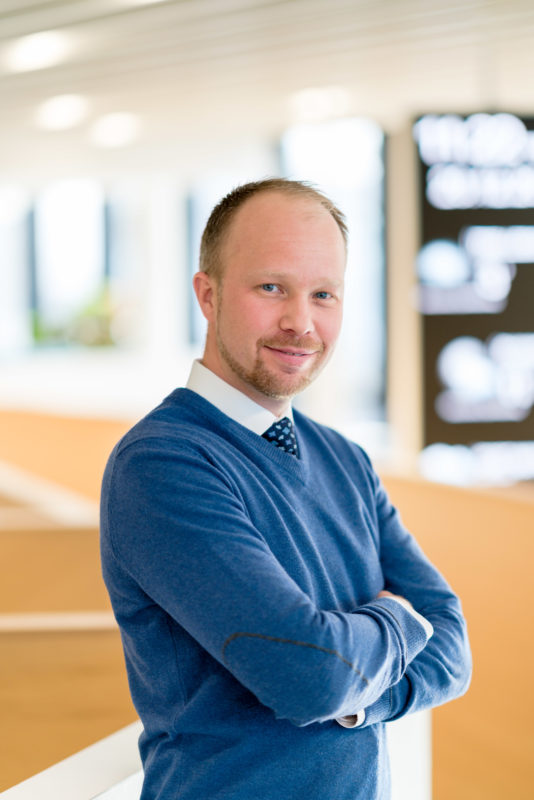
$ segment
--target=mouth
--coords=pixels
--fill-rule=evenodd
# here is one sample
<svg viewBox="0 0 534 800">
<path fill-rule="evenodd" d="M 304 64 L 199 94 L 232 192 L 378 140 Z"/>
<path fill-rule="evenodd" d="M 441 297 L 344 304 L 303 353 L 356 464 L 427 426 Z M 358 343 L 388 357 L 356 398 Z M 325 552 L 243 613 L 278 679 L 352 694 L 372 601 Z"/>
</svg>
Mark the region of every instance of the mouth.
<svg viewBox="0 0 534 800">
<path fill-rule="evenodd" d="M 270 349 L 286 355 L 298 357 L 304 357 L 314 355 L 318 350 L 306 351 L 301 351 L 283 348 L 278 348 L 266 346 Z"/>
<path fill-rule="evenodd" d="M 320 352 L 318 349 L 308 350 L 295 349 L 286 347 L 276 347 L 265 345 L 265 348 L 274 355 L 276 359 L 284 364 L 291 366 L 302 366 L 315 356 Z"/>
</svg>

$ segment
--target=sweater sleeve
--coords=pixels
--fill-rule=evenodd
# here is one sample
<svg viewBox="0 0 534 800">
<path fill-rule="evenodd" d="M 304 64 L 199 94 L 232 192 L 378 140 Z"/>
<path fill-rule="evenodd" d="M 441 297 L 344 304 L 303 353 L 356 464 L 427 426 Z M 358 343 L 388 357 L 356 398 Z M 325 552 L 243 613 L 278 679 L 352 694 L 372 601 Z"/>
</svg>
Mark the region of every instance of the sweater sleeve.
<svg viewBox="0 0 534 800">
<path fill-rule="evenodd" d="M 359 607 L 352 613 L 319 609 L 289 576 L 251 522 L 236 486 L 201 453 L 186 447 L 170 449 L 167 442 L 152 439 L 134 443 L 117 454 L 109 484 L 106 513 L 112 550 L 116 559 L 154 603 L 161 607 L 277 716 L 301 725 L 338 718 L 378 702 L 386 690 L 401 681 L 407 667 L 426 646 L 428 633 L 416 618 L 397 602 L 386 597 Z"/>
<path fill-rule="evenodd" d="M 390 503 L 383 487 L 377 476 L 373 473 L 376 506 L 381 542 L 381 560 L 386 588 L 410 601 L 415 609 L 433 624 L 434 633 L 424 649 L 411 661 L 400 681 L 388 688 L 379 700 L 366 709 L 365 726 L 381 721 L 398 719 L 408 713 L 440 705 L 463 694 L 469 686 L 472 664 L 466 626 L 459 600 L 439 572 L 428 560 L 415 540 L 403 526 L 397 511 Z"/>
</svg>

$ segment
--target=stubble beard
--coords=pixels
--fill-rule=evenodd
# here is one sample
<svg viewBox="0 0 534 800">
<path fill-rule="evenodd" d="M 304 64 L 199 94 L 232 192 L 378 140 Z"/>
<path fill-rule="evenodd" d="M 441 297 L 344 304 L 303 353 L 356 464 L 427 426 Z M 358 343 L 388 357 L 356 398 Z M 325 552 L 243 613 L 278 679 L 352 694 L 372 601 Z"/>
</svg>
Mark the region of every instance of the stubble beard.
<svg viewBox="0 0 534 800">
<path fill-rule="evenodd" d="M 217 325 L 217 346 L 221 357 L 227 365 L 239 379 L 265 396 L 275 399 L 291 398 L 309 386 L 318 375 L 325 363 L 324 354 L 324 345 L 319 345 L 309 337 L 297 338 L 285 337 L 283 341 L 280 339 L 259 340 L 257 344 L 257 355 L 252 368 L 248 369 L 235 358 L 227 348 L 220 334 L 220 325 Z M 265 346 L 282 349 L 286 347 L 297 349 L 309 350 L 313 349 L 317 350 L 316 362 L 305 375 L 287 373 L 286 378 L 269 370 L 262 359 L 261 354 Z"/>
</svg>

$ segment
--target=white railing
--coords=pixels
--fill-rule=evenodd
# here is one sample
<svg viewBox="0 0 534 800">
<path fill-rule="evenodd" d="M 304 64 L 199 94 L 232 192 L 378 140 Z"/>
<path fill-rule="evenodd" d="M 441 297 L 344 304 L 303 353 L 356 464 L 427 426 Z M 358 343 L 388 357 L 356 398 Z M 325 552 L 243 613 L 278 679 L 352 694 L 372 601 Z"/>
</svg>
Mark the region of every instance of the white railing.
<svg viewBox="0 0 534 800">
<path fill-rule="evenodd" d="M 136 722 L 75 754 L 0 794 L 1 800 L 96 800 L 139 800 L 142 779 L 141 764 L 137 746 L 138 737 L 142 729 L 140 722 Z"/>
</svg>

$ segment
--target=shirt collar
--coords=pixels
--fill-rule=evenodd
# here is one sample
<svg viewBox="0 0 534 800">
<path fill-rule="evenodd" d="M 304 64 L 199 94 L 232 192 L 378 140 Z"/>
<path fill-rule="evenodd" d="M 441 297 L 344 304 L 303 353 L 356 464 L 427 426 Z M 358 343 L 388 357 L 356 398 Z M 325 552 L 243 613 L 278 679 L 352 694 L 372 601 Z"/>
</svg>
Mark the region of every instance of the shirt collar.
<svg viewBox="0 0 534 800">
<path fill-rule="evenodd" d="M 235 421 L 254 432 L 260 435 L 264 432 L 276 421 L 280 418 L 255 402 L 240 391 L 229 384 L 203 365 L 199 360 L 194 360 L 186 387 L 201 396 Z M 292 409 L 290 405 L 282 415 L 293 420 Z"/>
</svg>

